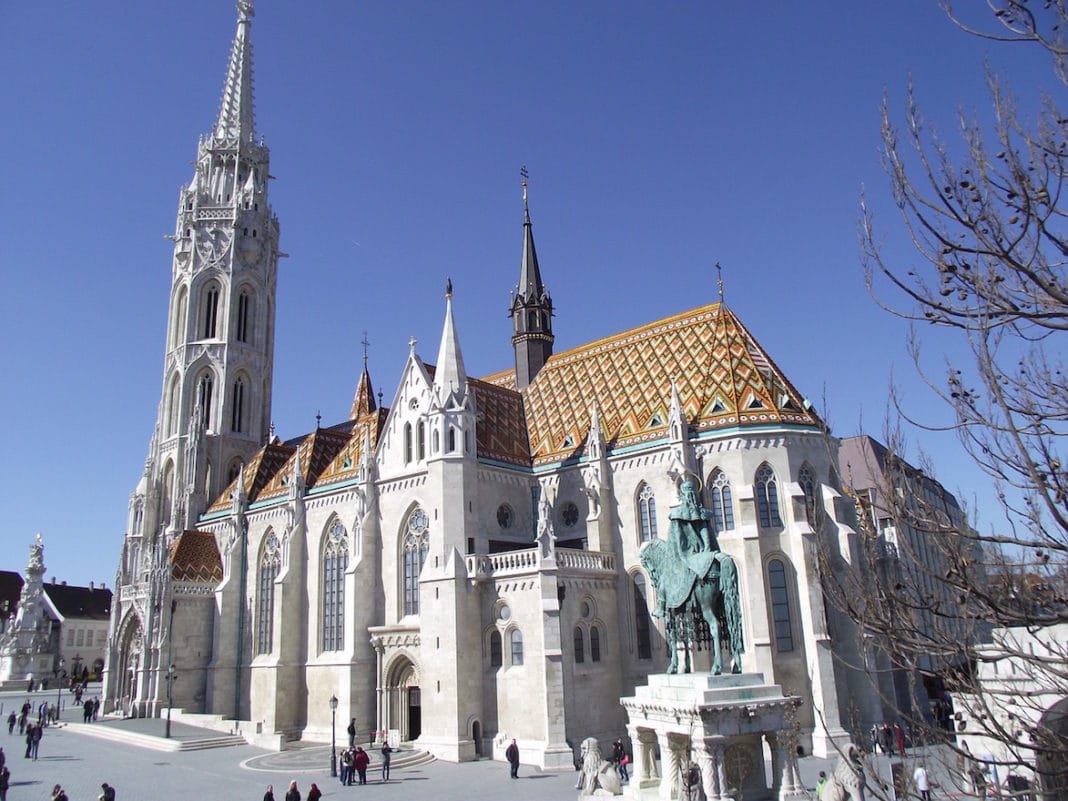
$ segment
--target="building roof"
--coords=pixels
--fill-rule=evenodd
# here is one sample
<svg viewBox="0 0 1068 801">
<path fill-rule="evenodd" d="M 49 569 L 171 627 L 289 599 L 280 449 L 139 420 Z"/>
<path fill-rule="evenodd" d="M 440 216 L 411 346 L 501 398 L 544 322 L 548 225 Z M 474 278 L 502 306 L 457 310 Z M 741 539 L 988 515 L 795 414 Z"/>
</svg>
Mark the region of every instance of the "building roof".
<svg viewBox="0 0 1068 801">
<path fill-rule="evenodd" d="M 15 571 L 0 571 L 0 621 L 5 623 L 10 618 L 14 618 L 17 613 L 24 579 Z"/>
<path fill-rule="evenodd" d="M 784 423 L 817 427 L 821 423 L 808 404 L 728 307 L 718 303 L 694 309 L 552 356 L 522 394 L 531 458 L 534 465 L 557 462 L 578 455 L 589 431 L 591 409 L 596 401 L 607 445 L 611 450 L 667 437 L 672 381 L 676 383 L 687 422 L 696 433 L 731 428 Z M 514 369 L 483 378 L 484 382 L 508 389 L 516 387 Z"/>
<path fill-rule="evenodd" d="M 551 356 L 527 389 L 517 391 L 514 369 L 468 381 L 477 408 L 476 445 L 479 459 L 523 468 L 556 463 L 582 455 L 590 428 L 592 408 L 597 405 L 603 435 L 610 450 L 664 439 L 668 434 L 673 381 L 688 425 L 697 434 L 727 429 L 786 424 L 819 427 L 822 423 L 808 404 L 728 307 L 716 302 Z M 365 370 L 352 408 L 357 417 L 283 443 L 275 440 L 262 448 L 243 470 L 241 478 L 249 503 L 283 497 L 288 493 L 296 466 L 306 488 L 327 486 L 356 477 L 367 445 L 375 449 L 390 410 L 367 404 L 371 381 Z M 231 507 L 236 480 L 213 503 L 208 512 L 219 513 Z M 422 363 L 430 380 L 438 383 L 439 366 Z"/>
<path fill-rule="evenodd" d="M 214 535 L 209 532 L 187 530 L 180 533 L 171 545 L 169 560 L 171 564 L 171 573 L 174 580 L 180 581 L 216 584 L 223 579 L 222 561 Z"/>
<path fill-rule="evenodd" d="M 43 584 L 43 590 L 59 620 L 74 619 L 109 620 L 111 611 L 112 590 L 102 587 L 86 587 L 53 583 Z"/>
</svg>

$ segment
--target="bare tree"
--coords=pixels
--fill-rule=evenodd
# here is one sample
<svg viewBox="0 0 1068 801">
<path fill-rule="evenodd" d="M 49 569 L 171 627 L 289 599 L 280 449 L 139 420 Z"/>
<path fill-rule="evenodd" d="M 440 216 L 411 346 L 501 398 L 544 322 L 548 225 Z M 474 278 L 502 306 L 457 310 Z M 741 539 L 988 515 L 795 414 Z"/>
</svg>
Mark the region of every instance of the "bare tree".
<svg viewBox="0 0 1068 801">
<path fill-rule="evenodd" d="M 994 752 L 1003 770 L 1040 778 L 1046 792 L 1063 798 L 1068 780 L 1068 682 L 1068 477 L 1063 450 L 1068 430 L 1068 389 L 1063 360 L 1068 329 L 1068 201 L 1063 192 L 1068 171 L 1068 120 L 1057 104 L 1068 83 L 1065 1 L 987 0 L 989 28 L 962 19 L 947 1 L 942 6 L 958 28 L 981 38 L 1041 49 L 1051 58 L 1052 85 L 1032 118 L 1021 114 L 1005 77 L 987 71 L 992 117 L 979 121 L 958 113 L 959 139 L 944 140 L 927 127 L 910 80 L 901 125 L 884 100 L 882 119 L 884 164 L 901 218 L 919 259 L 904 266 L 882 246 L 868 202 L 862 201 L 860 231 L 868 289 L 885 310 L 912 322 L 910 348 L 919 373 L 952 411 L 952 426 L 973 460 L 992 478 L 1005 518 L 984 533 L 962 523 L 931 489 L 928 474 L 903 462 L 898 434 L 890 432 L 879 497 L 857 495 L 860 537 L 852 574 L 826 564 L 825 588 L 833 603 L 861 624 L 868 638 L 874 675 L 937 673 L 959 699 L 950 722 L 937 719 L 934 700 L 919 692 L 903 710 L 900 694 L 886 700 L 925 738 L 955 751 L 964 785 L 969 785 L 970 752 L 961 744 L 970 740 Z M 962 363 L 947 363 L 945 376 L 932 376 L 921 363 L 918 331 L 929 325 L 958 335 L 970 356 Z M 927 427 L 895 402 L 895 413 L 910 424 Z"/>
</svg>

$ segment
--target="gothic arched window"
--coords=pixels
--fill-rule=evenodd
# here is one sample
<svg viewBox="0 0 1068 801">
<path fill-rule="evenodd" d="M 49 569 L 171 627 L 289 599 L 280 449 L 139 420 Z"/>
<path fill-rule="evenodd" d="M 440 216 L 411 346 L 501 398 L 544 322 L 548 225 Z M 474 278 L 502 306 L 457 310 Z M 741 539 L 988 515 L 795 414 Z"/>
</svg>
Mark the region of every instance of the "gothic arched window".
<svg viewBox="0 0 1068 801">
<path fill-rule="evenodd" d="M 218 311 L 219 306 L 220 290 L 217 284 L 212 284 L 205 288 L 202 310 L 202 324 L 201 328 L 202 338 L 207 339 L 214 339 L 217 335 Z"/>
<path fill-rule="evenodd" d="M 237 433 L 241 433 L 245 431 L 245 384 L 243 379 L 239 377 L 235 381 L 233 386 L 232 403 L 232 411 L 231 430 Z"/>
<path fill-rule="evenodd" d="M 456 429 L 450 425 L 448 432 L 448 445 L 447 452 L 454 452 L 456 449 Z"/>
<path fill-rule="evenodd" d="M 813 529 L 818 528 L 820 521 L 820 514 L 821 508 L 817 503 L 817 491 L 818 485 L 814 471 L 806 462 L 799 470 L 798 482 L 804 496 L 806 520 Z"/>
<path fill-rule="evenodd" d="M 403 431 L 404 462 L 407 466 L 412 460 L 412 448 L 413 444 L 412 439 L 412 427 L 410 423 L 405 423 Z"/>
<path fill-rule="evenodd" d="M 242 289 L 238 297 L 237 316 L 235 335 L 236 340 L 240 342 L 246 343 L 250 342 L 251 323 L 252 315 L 252 297 L 250 293 L 247 289 Z"/>
<path fill-rule="evenodd" d="M 785 565 L 781 559 L 771 559 L 768 564 L 768 582 L 776 642 L 776 649 L 780 652 L 792 651 L 794 647 L 793 641 L 788 590 Z"/>
<path fill-rule="evenodd" d="M 777 484 L 774 473 L 767 463 L 761 465 L 756 474 L 756 497 L 758 510 L 759 524 L 763 527 L 782 527 L 782 522 L 780 516 L 777 488 Z"/>
<path fill-rule="evenodd" d="M 417 457 L 420 461 L 425 459 L 425 447 L 426 443 L 425 430 L 425 423 L 421 421 L 417 427 Z"/>
<path fill-rule="evenodd" d="M 510 665 L 517 666 L 523 665 L 524 661 L 523 652 L 523 639 L 520 629 L 513 629 L 510 634 L 511 660 Z"/>
<path fill-rule="evenodd" d="M 490 634 L 490 663 L 492 668 L 501 667 L 503 663 L 502 640 L 500 632 L 495 630 Z"/>
<path fill-rule="evenodd" d="M 643 483 L 638 494 L 638 505 L 641 542 L 647 542 L 657 538 L 656 506 L 654 493 L 650 485 Z"/>
<path fill-rule="evenodd" d="M 280 566 L 280 545 L 277 537 L 272 530 L 268 535 L 265 541 L 259 567 L 257 625 L 257 654 L 270 654 L 273 648 L 275 585 Z"/>
<path fill-rule="evenodd" d="M 168 395 L 168 402 L 166 424 L 166 436 L 175 435 L 178 431 L 178 421 L 180 413 L 180 385 L 178 375 L 173 375 L 171 379 Z"/>
<path fill-rule="evenodd" d="M 600 637 L 599 628 L 596 626 L 591 626 L 590 633 L 590 654 L 592 662 L 600 662 L 601 658 L 600 641 Z"/>
<path fill-rule="evenodd" d="M 416 508 L 410 513 L 405 527 L 403 549 L 404 615 L 414 615 L 419 613 L 419 575 L 429 549 L 428 517 L 421 508 Z"/>
<path fill-rule="evenodd" d="M 646 595 L 646 584 L 644 576 L 639 573 L 634 576 L 633 585 L 635 629 L 638 659 L 651 659 L 652 655 L 649 612 Z"/>
<path fill-rule="evenodd" d="M 716 469 L 710 478 L 708 485 L 708 490 L 710 497 L 713 518 L 717 532 L 734 529 L 734 520 L 731 488 L 728 479 L 723 471 Z"/>
<path fill-rule="evenodd" d="M 574 655 L 574 660 L 577 665 L 585 661 L 584 652 L 584 638 L 582 628 L 576 625 L 573 635 Z"/>
<path fill-rule="evenodd" d="M 202 421 L 205 428 L 211 429 L 214 382 L 212 373 L 210 371 L 203 374 L 198 381 L 197 390 L 197 402 L 201 409 Z"/>
<path fill-rule="evenodd" d="M 184 341 L 186 333 L 185 331 L 188 300 L 188 292 L 186 286 L 182 285 L 179 289 L 175 301 L 173 323 L 171 334 L 171 348 L 176 347 Z"/>
<path fill-rule="evenodd" d="M 335 519 L 329 528 L 323 550 L 322 569 L 322 651 L 340 651 L 344 646 L 344 626 L 345 618 L 344 583 L 348 557 L 348 542 L 346 529 L 339 519 Z"/>
</svg>

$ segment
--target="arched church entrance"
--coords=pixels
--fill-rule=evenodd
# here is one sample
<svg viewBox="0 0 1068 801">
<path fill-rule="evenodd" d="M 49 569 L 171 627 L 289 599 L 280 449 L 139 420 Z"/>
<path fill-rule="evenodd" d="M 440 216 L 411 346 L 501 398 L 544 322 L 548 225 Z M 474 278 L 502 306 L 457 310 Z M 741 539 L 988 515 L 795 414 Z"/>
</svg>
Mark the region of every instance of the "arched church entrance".
<svg viewBox="0 0 1068 801">
<path fill-rule="evenodd" d="M 1068 741 L 1068 696 L 1053 705 L 1043 714 L 1038 731 L 1047 730 L 1050 741 L 1048 749 L 1043 749 L 1046 753 L 1039 753 L 1036 760 L 1043 801 L 1068 801 L 1068 761 L 1065 757 L 1064 743 Z"/>
<path fill-rule="evenodd" d="M 471 730 L 471 734 L 474 745 L 476 756 L 481 757 L 483 756 L 482 749 L 482 741 L 481 726 L 479 721 L 475 720 L 472 724 Z"/>
<path fill-rule="evenodd" d="M 140 621 L 136 616 L 131 616 L 127 621 L 120 637 L 119 655 L 118 678 L 115 697 L 115 707 L 127 716 L 136 716 L 139 687 L 138 681 L 143 662 L 143 632 Z"/>
<path fill-rule="evenodd" d="M 421 697 L 418 671 L 414 663 L 407 656 L 402 654 L 391 663 L 387 672 L 384 690 L 385 695 L 386 729 L 398 729 L 402 741 L 416 740 L 421 735 Z"/>
</svg>

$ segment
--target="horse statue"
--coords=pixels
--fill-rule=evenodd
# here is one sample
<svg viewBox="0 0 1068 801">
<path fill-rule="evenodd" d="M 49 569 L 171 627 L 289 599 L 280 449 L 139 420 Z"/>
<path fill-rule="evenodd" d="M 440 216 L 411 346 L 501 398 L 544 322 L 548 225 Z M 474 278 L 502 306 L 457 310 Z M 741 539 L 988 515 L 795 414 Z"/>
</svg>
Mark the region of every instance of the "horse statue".
<svg viewBox="0 0 1068 801">
<path fill-rule="evenodd" d="M 720 616 L 724 619 L 727 629 L 732 673 L 741 673 L 741 656 L 744 646 L 736 564 L 733 559 L 719 550 L 708 510 L 698 501 L 692 482 L 684 481 L 680 486 L 680 503 L 670 510 L 671 525 L 668 541 L 654 540 L 643 545 L 640 558 L 656 591 L 658 601 L 652 615 L 665 618 L 671 658 L 667 673 L 679 673 L 678 645 L 684 645 L 682 673 L 691 673 L 691 648 L 706 640 L 713 656 L 711 673 L 718 676 L 723 670 L 720 642 Z M 708 633 L 704 634 L 702 621 Z"/>
</svg>

